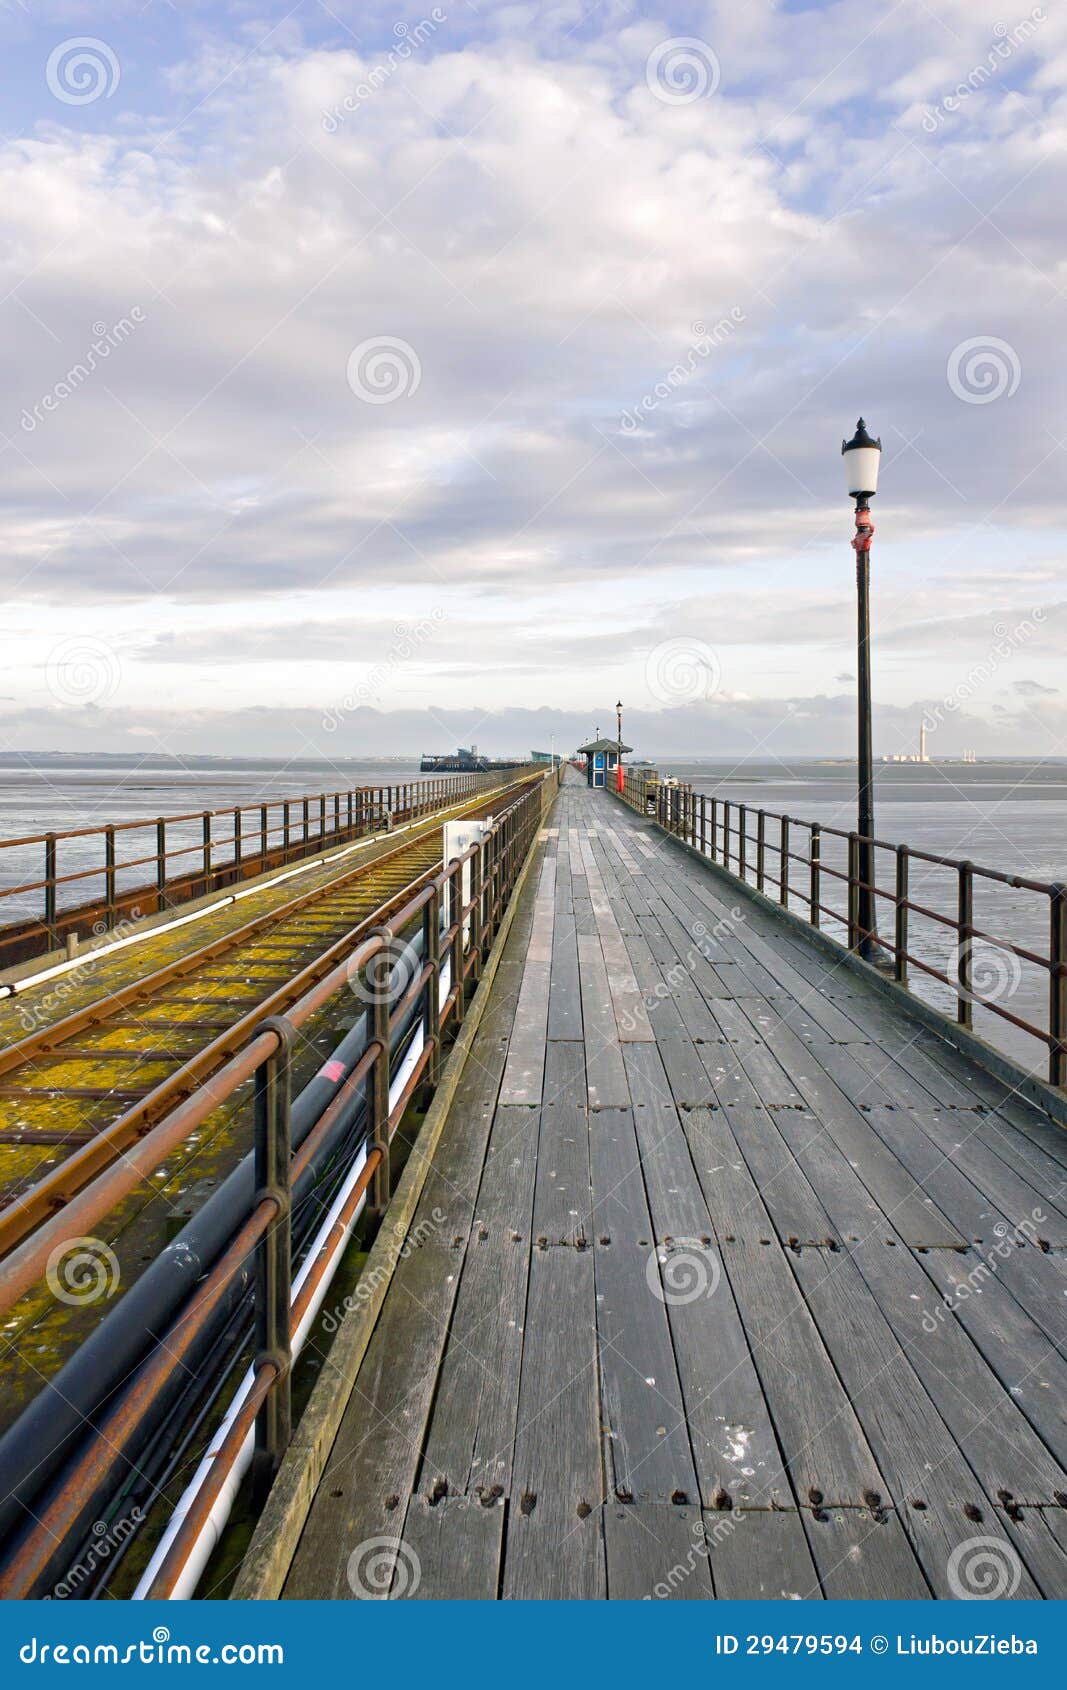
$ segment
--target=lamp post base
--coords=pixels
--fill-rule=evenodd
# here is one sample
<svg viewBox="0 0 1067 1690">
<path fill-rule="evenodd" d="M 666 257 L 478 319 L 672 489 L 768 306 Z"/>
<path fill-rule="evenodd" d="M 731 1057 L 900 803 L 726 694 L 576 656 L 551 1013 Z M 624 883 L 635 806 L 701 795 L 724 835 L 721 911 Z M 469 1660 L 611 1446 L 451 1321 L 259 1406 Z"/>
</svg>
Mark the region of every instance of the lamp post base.
<svg viewBox="0 0 1067 1690">
<path fill-rule="evenodd" d="M 895 959 L 892 953 L 884 947 L 876 936 L 866 935 L 858 943 L 856 953 L 862 960 L 882 973 L 890 975 L 895 974 Z"/>
</svg>

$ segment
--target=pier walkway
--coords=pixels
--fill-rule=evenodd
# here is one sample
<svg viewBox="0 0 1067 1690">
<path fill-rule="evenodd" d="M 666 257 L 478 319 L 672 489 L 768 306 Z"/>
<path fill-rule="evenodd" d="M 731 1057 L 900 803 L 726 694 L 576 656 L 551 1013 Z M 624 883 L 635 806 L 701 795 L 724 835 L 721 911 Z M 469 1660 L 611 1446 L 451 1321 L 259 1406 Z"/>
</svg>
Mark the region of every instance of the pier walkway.
<svg viewBox="0 0 1067 1690">
<path fill-rule="evenodd" d="M 641 1598 L 1067 1596 L 1067 1273 L 1067 1140 L 1061 1128 L 759 903 L 611 797 L 567 779 L 539 839 L 491 992 L 401 1247 L 385 1241 L 367 1265 L 389 1283 L 352 1381 L 332 1352 L 316 1392 L 345 1404 L 313 1491 L 306 1464 L 316 1422 L 316 1399 L 297 1432 L 238 1589 L 253 1595 L 260 1567 L 285 1597 Z"/>
</svg>

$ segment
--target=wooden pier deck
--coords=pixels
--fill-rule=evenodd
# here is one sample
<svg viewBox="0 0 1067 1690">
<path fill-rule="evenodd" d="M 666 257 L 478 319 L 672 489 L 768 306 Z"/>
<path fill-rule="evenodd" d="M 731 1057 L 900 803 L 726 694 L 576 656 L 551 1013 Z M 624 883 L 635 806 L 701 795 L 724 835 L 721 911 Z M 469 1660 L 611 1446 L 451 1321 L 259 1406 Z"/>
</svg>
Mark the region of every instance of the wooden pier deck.
<svg viewBox="0 0 1067 1690">
<path fill-rule="evenodd" d="M 1067 1253 L 1067 1140 L 1062 1129 L 805 939 L 610 797 L 567 779 L 539 843 L 488 1004 L 335 1438 L 289 1564 L 282 1594 L 295 1598 L 383 1595 L 395 1562 L 391 1595 L 424 1598 L 635 1598 L 1067 1596 Z M 336 1388 L 327 1359 L 319 1391 Z"/>
</svg>

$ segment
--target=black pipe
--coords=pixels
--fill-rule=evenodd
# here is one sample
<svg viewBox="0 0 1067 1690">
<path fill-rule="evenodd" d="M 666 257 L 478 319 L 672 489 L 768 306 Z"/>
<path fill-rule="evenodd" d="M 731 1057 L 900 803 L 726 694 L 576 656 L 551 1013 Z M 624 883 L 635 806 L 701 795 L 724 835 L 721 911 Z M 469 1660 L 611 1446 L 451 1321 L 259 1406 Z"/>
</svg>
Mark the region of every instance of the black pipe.
<svg viewBox="0 0 1067 1690">
<path fill-rule="evenodd" d="M 167 1331 L 176 1312 L 213 1265 L 251 1209 L 255 1191 L 252 1156 L 249 1152 L 26 1408 L 0 1440 L 0 1539 L 24 1522 L 36 1498 L 83 1434 L 95 1431 L 94 1420 Z M 367 1047 L 368 1019 L 365 1011 L 295 1100 L 292 1107 L 293 1145 L 300 1147 Z M 357 1093 L 294 1188 L 294 1201 L 304 1200 L 324 1173 L 332 1152 L 366 1103 Z M 233 1278 L 215 1316 L 224 1321 L 251 1289 L 252 1256 Z M 394 965 L 402 984 L 421 963 L 421 930 Z M 420 1010 L 416 1001 L 394 1038 L 394 1044 L 404 1040 Z M 160 1400 L 164 1408 L 171 1400 L 165 1393 Z"/>
</svg>

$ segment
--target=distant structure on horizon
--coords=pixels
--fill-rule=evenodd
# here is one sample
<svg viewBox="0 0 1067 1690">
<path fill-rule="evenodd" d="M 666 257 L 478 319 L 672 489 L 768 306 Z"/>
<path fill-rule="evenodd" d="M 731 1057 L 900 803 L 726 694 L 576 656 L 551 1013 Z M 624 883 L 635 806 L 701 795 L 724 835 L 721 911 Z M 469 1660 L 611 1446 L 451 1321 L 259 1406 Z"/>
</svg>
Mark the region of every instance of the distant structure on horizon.
<svg viewBox="0 0 1067 1690">
<path fill-rule="evenodd" d="M 918 753 L 897 753 L 884 755 L 881 760 L 887 763 L 906 764 L 928 764 L 931 760 L 927 751 L 927 731 L 925 721 L 920 723 Z M 966 752 L 963 759 L 966 760 Z"/>
</svg>

